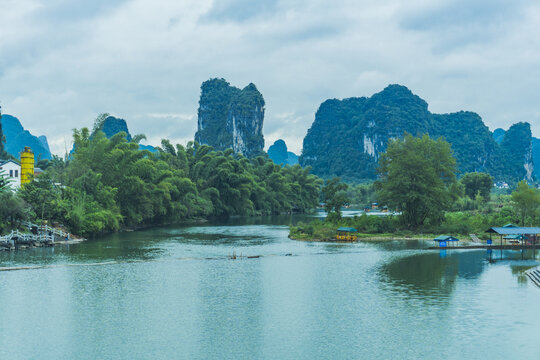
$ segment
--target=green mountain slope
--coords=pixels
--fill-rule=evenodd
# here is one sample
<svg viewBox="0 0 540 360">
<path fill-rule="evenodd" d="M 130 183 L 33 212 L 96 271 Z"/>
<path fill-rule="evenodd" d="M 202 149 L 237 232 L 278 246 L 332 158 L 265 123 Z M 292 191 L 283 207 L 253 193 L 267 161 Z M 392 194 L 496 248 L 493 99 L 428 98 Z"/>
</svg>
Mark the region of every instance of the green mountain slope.
<svg viewBox="0 0 540 360">
<path fill-rule="evenodd" d="M 33 135 L 21 125 L 21 123 L 18 118 L 7 114 L 3 114 L 0 121 L 2 126 L 3 133 L 5 137 L 5 151 L 17 158 L 19 157 L 19 153 L 23 150 L 25 146 L 29 146 L 33 150 L 36 160 L 41 159 L 51 159 L 51 155 L 47 141 L 44 136 L 38 137 Z"/>
<path fill-rule="evenodd" d="M 403 136 L 405 132 L 415 135 L 428 134 L 433 137 L 443 137 L 450 142 L 461 172 L 487 171 L 497 179 L 512 181 L 531 177 L 532 162 L 530 124 L 522 123 L 512 126 L 513 137 L 505 143 L 497 144 L 488 128 L 477 113 L 461 111 L 449 114 L 432 114 L 428 109 L 428 104 L 403 85 L 390 85 L 382 91 L 370 97 L 327 100 L 321 104 L 316 114 L 315 119 L 304 140 L 300 164 L 312 166 L 315 174 L 323 177 L 340 176 L 348 180 L 356 181 L 376 178 L 376 166 L 380 153 L 385 151 L 389 139 Z M 515 143 L 517 136 L 522 140 L 518 144 Z"/>
<path fill-rule="evenodd" d="M 263 154 L 264 142 L 262 131 L 264 116 L 264 107 L 265 103 L 263 97 L 254 84 L 250 84 L 242 90 L 230 85 L 226 80 L 214 78 L 204 82 L 201 86 L 201 93 L 198 112 L 198 129 L 195 135 L 195 140 L 200 143 L 210 145 L 217 150 L 223 150 L 231 148 L 236 152 L 247 157 L 252 157 Z"/>
</svg>

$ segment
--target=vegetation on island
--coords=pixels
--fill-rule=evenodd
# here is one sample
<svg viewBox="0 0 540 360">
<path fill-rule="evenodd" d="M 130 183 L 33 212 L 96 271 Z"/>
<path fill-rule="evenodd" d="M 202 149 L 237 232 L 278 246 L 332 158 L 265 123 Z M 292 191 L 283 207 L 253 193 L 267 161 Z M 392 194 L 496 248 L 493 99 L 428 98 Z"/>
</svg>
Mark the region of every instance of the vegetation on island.
<svg viewBox="0 0 540 360">
<path fill-rule="evenodd" d="M 328 214 L 325 220 L 317 220 L 307 224 L 301 222 L 290 228 L 290 236 L 295 239 L 326 240 L 334 238 L 336 229 L 342 226 L 356 228 L 361 237 L 384 237 L 431 235 L 444 233 L 457 235 L 482 234 L 491 226 L 502 226 L 511 223 L 527 226 L 537 225 L 540 218 L 540 190 L 528 185 L 526 181 L 519 182 L 512 194 L 492 194 L 493 178 L 487 173 L 468 173 L 457 179 L 456 161 L 452 153 L 450 144 L 442 139 L 433 140 L 426 135 L 415 137 L 406 134 L 403 138 L 390 141 L 386 152 L 381 155 L 378 168 L 379 178 L 374 184 L 359 184 L 349 188 L 348 191 L 334 192 L 337 203 L 351 203 L 359 205 L 358 200 L 370 203 L 376 201 L 387 206 L 396 213 L 383 216 L 371 216 L 366 214 L 352 217 L 341 217 L 340 212 L 330 205 L 325 208 Z M 329 182 L 335 188 L 339 182 L 337 178 Z M 331 195 L 326 201 L 332 204 Z"/>
<path fill-rule="evenodd" d="M 274 214 L 288 212 L 300 212 L 315 208 L 318 204 L 321 180 L 310 173 L 310 169 L 297 166 L 282 167 L 262 156 L 251 159 L 235 154 L 232 150 L 216 151 L 211 146 L 190 142 L 185 146 L 172 144 L 164 139 L 157 153 L 139 149 L 138 142 L 145 136 L 136 134 L 129 142 L 122 131 L 109 139 L 99 129 L 101 117 L 96 121 L 96 132 L 92 133 L 86 128 L 74 130 L 74 152 L 65 159 L 54 157 L 46 166 L 44 173 L 16 193 L 6 191 L 7 196 L 21 206 L 11 207 L 2 201 L 0 205 L 1 211 L 13 212 L 1 218 L 0 230 L 26 219 L 33 220 L 41 219 L 66 225 L 73 233 L 84 236 L 92 236 L 125 228 L 174 223 L 192 219 L 204 219 L 217 216 Z M 4 219 L 11 219 L 7 225 Z"/>
<path fill-rule="evenodd" d="M 449 210 L 458 193 L 456 186 L 456 161 L 451 152 L 450 144 L 441 138 L 434 140 L 425 135 L 419 139 L 408 134 L 401 140 L 390 140 L 387 150 L 380 158 L 378 170 L 380 177 L 375 184 L 378 192 L 379 201 L 394 209 L 398 209 L 402 214 L 400 218 L 407 229 L 416 229 L 426 222 L 435 225 L 440 224 L 444 217 L 444 212 Z"/>
</svg>

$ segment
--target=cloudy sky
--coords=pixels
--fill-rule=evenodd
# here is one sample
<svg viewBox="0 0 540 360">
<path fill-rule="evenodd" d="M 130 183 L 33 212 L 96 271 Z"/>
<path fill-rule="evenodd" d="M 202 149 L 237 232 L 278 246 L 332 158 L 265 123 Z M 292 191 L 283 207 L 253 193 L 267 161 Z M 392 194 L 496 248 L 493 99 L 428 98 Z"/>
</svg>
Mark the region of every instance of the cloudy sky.
<svg viewBox="0 0 540 360">
<path fill-rule="evenodd" d="M 98 113 L 107 112 L 127 120 L 131 133 L 146 133 L 149 144 L 158 144 L 164 136 L 182 144 L 192 139 L 196 129 L 196 116 L 201 82 L 213 77 L 222 77 L 239 88 L 253 81 L 266 99 L 264 131 L 267 148 L 275 139 L 284 138 L 291 150 L 300 153 L 302 140 L 320 103 L 326 99 L 371 95 L 392 83 L 404 84 L 428 102 L 431 112 L 443 113 L 465 110 L 478 112 L 491 130 L 520 121 L 531 122 L 534 136 L 540 137 L 540 6 L 537 1 L 515 0 L 386 0 L 372 1 L 350 0 L 288 0 L 284 1 L 226 0 L 92 0 L 0 0 L 0 104 L 4 112 L 18 117 L 34 135 L 47 135 L 53 152 L 61 154 L 70 146 L 71 128 L 91 126 Z"/>
</svg>

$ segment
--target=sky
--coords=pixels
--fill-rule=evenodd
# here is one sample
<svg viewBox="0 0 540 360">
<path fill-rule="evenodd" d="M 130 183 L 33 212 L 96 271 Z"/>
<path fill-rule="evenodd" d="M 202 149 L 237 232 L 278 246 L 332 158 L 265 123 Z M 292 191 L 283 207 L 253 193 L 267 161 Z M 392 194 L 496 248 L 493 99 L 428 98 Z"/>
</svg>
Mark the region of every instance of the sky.
<svg viewBox="0 0 540 360">
<path fill-rule="evenodd" d="M 147 144 L 158 145 L 163 137 L 184 144 L 194 138 L 201 82 L 218 76 L 241 88 L 253 82 L 267 101 L 263 131 L 266 148 L 279 138 L 284 139 L 290 150 L 300 154 L 304 136 L 312 123 L 319 106 L 325 99 L 370 96 L 390 84 L 402 84 L 428 102 L 430 112 L 443 113 L 465 110 L 477 112 L 491 130 L 521 121 L 530 122 L 534 136 L 540 136 L 540 2 L 524 0 L 385 0 L 373 1 L 351 0 L 289 0 L 285 1 L 219 0 L 120 0 L 0 0 L 0 104 L 4 113 L 16 116 L 35 135 L 46 135 L 53 153 L 61 155 L 70 148 L 72 128 L 91 127 L 95 118 L 105 112 L 127 120 L 130 132 L 147 134 Z"/>
</svg>

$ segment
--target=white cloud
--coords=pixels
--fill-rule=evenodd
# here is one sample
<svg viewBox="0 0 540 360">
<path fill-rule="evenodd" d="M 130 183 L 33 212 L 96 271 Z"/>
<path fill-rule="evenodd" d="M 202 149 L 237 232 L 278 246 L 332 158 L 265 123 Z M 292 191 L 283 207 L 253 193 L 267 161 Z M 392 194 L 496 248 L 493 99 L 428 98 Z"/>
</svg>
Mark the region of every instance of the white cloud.
<svg viewBox="0 0 540 360">
<path fill-rule="evenodd" d="M 73 127 L 91 126 L 98 113 L 108 112 L 127 120 L 131 133 L 146 133 L 149 143 L 158 145 L 163 136 L 183 143 L 194 137 L 200 83 L 211 77 L 224 77 L 233 85 L 242 87 L 253 81 L 266 99 L 265 135 L 267 147 L 280 137 L 285 139 L 289 148 L 297 153 L 320 103 L 326 99 L 373 95 L 390 83 L 402 83 L 427 101 L 434 112 L 477 111 L 491 129 L 509 126 L 516 121 L 530 121 L 535 136 L 540 137 L 540 106 L 538 102 L 540 67 L 540 7 L 533 1 L 486 1 L 445 0 L 437 3 L 425 0 L 400 1 L 386 0 L 379 2 L 344 0 L 330 2 L 307 0 L 254 2 L 242 0 L 215 1 L 134 1 L 0 0 L 0 100 L 4 112 L 18 116 L 25 127 L 34 133 L 47 135 L 54 153 L 64 153 L 64 138 L 69 138 Z"/>
</svg>

